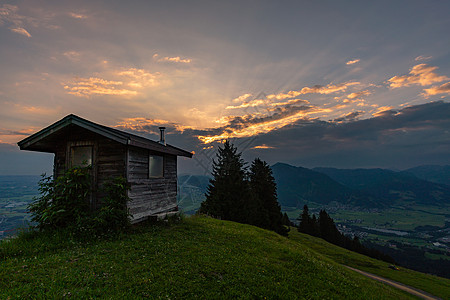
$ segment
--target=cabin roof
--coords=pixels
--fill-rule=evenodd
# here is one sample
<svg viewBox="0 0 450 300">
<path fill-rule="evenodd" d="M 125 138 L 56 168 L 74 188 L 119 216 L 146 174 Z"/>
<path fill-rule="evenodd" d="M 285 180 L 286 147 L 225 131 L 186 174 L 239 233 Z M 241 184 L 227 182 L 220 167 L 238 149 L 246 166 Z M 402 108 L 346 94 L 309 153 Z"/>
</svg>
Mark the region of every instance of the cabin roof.
<svg viewBox="0 0 450 300">
<path fill-rule="evenodd" d="M 89 121 L 73 114 L 71 114 L 17 143 L 21 150 L 26 150 L 42 152 L 47 152 L 54 153 L 54 148 L 53 143 L 60 135 L 65 130 L 74 126 L 76 126 L 105 137 L 124 145 L 128 145 L 160 152 L 179 156 L 192 157 L 192 153 L 187 151 L 167 144 L 165 145 L 155 141 L 139 136 Z"/>
</svg>

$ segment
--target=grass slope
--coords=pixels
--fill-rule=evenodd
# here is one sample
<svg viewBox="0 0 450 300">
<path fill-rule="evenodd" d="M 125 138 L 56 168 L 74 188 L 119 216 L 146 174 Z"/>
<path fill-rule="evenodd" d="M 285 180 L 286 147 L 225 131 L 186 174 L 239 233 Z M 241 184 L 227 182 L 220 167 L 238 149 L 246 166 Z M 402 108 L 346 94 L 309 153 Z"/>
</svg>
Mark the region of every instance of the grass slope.
<svg viewBox="0 0 450 300">
<path fill-rule="evenodd" d="M 389 268 L 389 263 L 381 261 L 338 247 L 323 240 L 301 233 L 294 229 L 290 231 L 289 238 L 308 248 L 316 251 L 322 255 L 338 263 L 359 269 L 371 273 L 417 288 L 444 299 L 450 299 L 450 280 L 448 279 L 418 272 L 404 268 L 400 268 L 400 270 L 393 270 Z"/>
<path fill-rule="evenodd" d="M 201 298 L 205 299 L 242 298 L 296 299 L 300 298 L 395 299 L 411 299 L 408 294 L 364 277 L 345 268 L 312 250 L 306 244 L 298 242 L 307 239 L 298 236 L 290 240 L 271 232 L 247 225 L 195 216 L 173 226 L 142 226 L 130 234 L 113 241 L 99 241 L 81 244 L 59 235 L 17 239 L 0 243 L 0 298 L 62 298 L 68 296 L 79 298 L 99 297 L 104 298 Z"/>
</svg>

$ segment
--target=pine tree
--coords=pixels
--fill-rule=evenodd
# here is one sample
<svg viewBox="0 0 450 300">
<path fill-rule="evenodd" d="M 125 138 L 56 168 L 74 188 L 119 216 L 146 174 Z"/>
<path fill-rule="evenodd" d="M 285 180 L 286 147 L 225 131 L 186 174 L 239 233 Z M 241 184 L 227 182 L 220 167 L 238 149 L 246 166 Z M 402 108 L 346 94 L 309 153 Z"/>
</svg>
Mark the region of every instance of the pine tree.
<svg viewBox="0 0 450 300">
<path fill-rule="evenodd" d="M 237 153 L 237 148 L 227 141 L 223 145 L 223 147 L 219 147 L 216 159 L 213 162 L 213 177 L 210 181 L 206 195 L 206 200 L 201 205 L 199 212 L 207 214 L 218 218 L 245 223 L 248 223 L 248 200 L 250 197 L 248 181 L 246 179 L 246 170 L 244 161 L 241 157 L 241 153 Z"/>
<path fill-rule="evenodd" d="M 320 236 L 324 239 L 334 244 L 339 245 L 341 244 L 341 234 L 337 229 L 333 220 L 328 214 L 325 210 L 321 210 L 319 214 L 319 218 L 318 220 L 320 232 Z"/>
<path fill-rule="evenodd" d="M 309 209 L 307 205 L 305 204 L 303 208 L 303 209 L 302 213 L 298 219 L 300 222 L 299 224 L 298 231 L 303 233 L 312 234 L 312 222 L 311 218 L 309 214 Z"/>
<path fill-rule="evenodd" d="M 283 225 L 287 226 L 291 227 L 289 226 L 294 226 L 292 222 L 290 220 L 286 212 L 283 215 L 282 221 Z"/>
<path fill-rule="evenodd" d="M 283 225 L 283 216 L 277 198 L 276 184 L 270 166 L 265 162 L 257 158 L 252 163 L 249 175 L 250 183 L 250 187 L 252 195 L 249 205 L 249 223 L 259 227 L 271 230 L 283 235 L 287 235 L 287 230 Z"/>
</svg>

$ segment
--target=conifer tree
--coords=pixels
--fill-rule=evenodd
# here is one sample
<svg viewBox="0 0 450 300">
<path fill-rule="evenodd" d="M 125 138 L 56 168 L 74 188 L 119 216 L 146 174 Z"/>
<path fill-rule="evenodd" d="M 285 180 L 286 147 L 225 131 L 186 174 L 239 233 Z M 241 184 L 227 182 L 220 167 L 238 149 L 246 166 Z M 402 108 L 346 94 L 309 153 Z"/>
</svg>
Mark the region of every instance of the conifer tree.
<svg viewBox="0 0 450 300">
<path fill-rule="evenodd" d="M 246 170 L 244 161 L 241 157 L 241 153 L 237 153 L 237 148 L 228 141 L 223 144 L 223 147 L 219 147 L 216 159 L 213 162 L 213 177 L 210 181 L 206 195 L 206 200 L 201 205 L 199 212 L 207 214 L 218 218 L 245 223 L 248 223 L 248 201 L 246 202 L 250 197 L 248 181 L 246 179 Z"/>
<path fill-rule="evenodd" d="M 325 210 L 321 210 L 319 214 L 319 218 L 318 220 L 320 232 L 320 236 L 324 239 L 334 244 L 338 245 L 342 244 L 341 239 L 342 234 L 338 231 L 333 220 L 328 214 Z"/>
<path fill-rule="evenodd" d="M 294 226 L 293 224 L 290 220 L 286 212 L 283 215 L 282 221 L 283 225 L 288 226 Z"/>
<path fill-rule="evenodd" d="M 305 204 L 303 208 L 303 209 L 302 213 L 298 219 L 300 222 L 299 224 L 298 231 L 303 233 L 312 234 L 312 222 L 311 218 L 309 214 L 309 209 L 307 205 Z"/>
<path fill-rule="evenodd" d="M 249 223 L 259 227 L 272 230 L 280 234 L 285 235 L 287 234 L 287 230 L 283 225 L 283 216 L 277 198 L 276 184 L 270 167 L 266 162 L 256 158 L 252 163 L 249 174 L 251 194 L 252 194 L 249 210 Z"/>
</svg>

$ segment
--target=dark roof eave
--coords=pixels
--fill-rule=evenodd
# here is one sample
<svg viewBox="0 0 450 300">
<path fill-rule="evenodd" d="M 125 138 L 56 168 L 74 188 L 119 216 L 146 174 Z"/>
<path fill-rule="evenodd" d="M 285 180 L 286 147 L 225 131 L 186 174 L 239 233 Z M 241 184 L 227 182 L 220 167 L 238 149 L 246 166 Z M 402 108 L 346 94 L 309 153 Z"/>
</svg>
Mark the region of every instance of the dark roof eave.
<svg viewBox="0 0 450 300">
<path fill-rule="evenodd" d="M 118 131 L 114 131 L 108 130 L 104 127 L 71 114 L 51 125 L 28 137 L 18 142 L 18 146 L 19 146 L 21 150 L 29 150 L 28 148 L 40 140 L 45 138 L 67 126 L 73 124 L 81 127 L 101 135 L 123 144 L 127 144 L 127 138 L 125 134 L 122 134 Z"/>
<path fill-rule="evenodd" d="M 18 142 L 18 145 L 21 150 L 48 152 L 52 153 L 53 151 L 44 147 L 36 147 L 36 143 L 69 125 L 73 124 L 125 145 L 129 145 L 169 154 L 191 158 L 193 154 L 189 152 L 170 145 L 164 145 L 133 134 L 126 133 L 116 129 L 97 124 L 72 114 L 28 137 Z"/>
<path fill-rule="evenodd" d="M 189 152 L 170 145 L 164 145 L 157 143 L 150 143 L 145 141 L 139 140 L 135 138 L 130 138 L 128 145 L 146 149 L 151 150 L 158 152 L 170 154 L 178 156 L 182 156 L 192 158 L 192 153 Z"/>
</svg>

